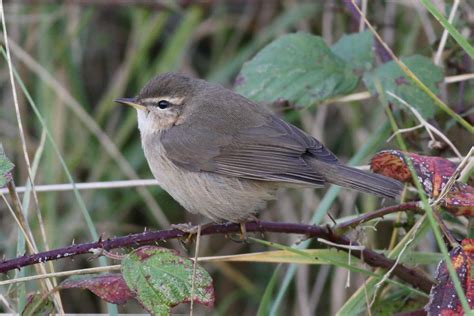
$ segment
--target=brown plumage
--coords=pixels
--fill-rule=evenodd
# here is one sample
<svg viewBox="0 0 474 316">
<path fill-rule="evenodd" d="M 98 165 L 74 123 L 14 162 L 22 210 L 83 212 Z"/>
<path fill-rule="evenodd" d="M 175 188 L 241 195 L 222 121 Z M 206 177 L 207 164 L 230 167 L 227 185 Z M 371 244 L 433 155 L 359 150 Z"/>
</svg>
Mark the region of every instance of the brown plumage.
<svg viewBox="0 0 474 316">
<path fill-rule="evenodd" d="M 360 170 L 340 164 L 335 156 L 317 140 L 296 127 L 282 120 L 264 108 L 228 89 L 199 80 L 172 73 L 155 76 L 134 99 L 120 99 L 116 101 L 137 107 L 138 121 L 145 155 L 154 175 L 168 192 L 189 211 L 203 214 L 214 220 L 244 221 L 254 212 L 265 206 L 265 201 L 273 198 L 274 191 L 279 187 L 292 186 L 322 187 L 327 182 L 384 197 L 394 198 L 400 193 L 402 186 L 398 181 L 383 176 Z"/>
</svg>

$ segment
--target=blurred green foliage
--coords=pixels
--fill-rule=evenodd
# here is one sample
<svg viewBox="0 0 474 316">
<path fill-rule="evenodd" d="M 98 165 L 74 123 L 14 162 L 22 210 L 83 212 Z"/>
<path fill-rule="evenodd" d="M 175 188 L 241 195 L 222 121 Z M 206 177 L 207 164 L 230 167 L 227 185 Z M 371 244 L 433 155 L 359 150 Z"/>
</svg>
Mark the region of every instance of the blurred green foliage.
<svg viewBox="0 0 474 316">
<path fill-rule="evenodd" d="M 315 136 L 345 162 L 355 155 L 356 163 L 367 163 L 369 154 L 381 148 L 388 132 L 384 108 L 376 98 L 317 105 L 322 99 L 368 90 L 359 79 L 366 70 L 383 78 L 394 75 L 391 63 L 383 64 L 371 45 L 373 40 L 369 32 L 357 34 L 359 26 L 343 1 L 216 1 L 208 0 L 182 5 L 140 5 L 130 2 L 128 6 L 114 1 L 100 5 L 46 4 L 21 1 L 4 5 L 14 66 L 38 108 L 74 180 L 78 182 L 110 181 L 131 178 L 130 169 L 141 178 L 151 178 L 140 144 L 135 111 L 115 105 L 112 100 L 118 97 L 134 96 L 151 77 L 164 71 L 178 71 L 209 80 L 232 88 L 238 74 L 253 73 L 247 92 L 274 73 L 255 73 L 261 58 L 284 67 L 277 75 L 282 77 L 295 68 L 304 68 L 305 60 L 319 48 L 342 65 L 338 80 L 350 82 L 342 89 L 336 84 L 321 98 L 309 98 L 296 83 L 289 94 L 284 94 L 287 84 L 278 89 L 259 91 L 257 100 L 265 103 L 277 113 Z M 344 288 L 346 274 L 337 269 L 314 266 L 294 266 L 295 275 L 287 278 L 288 289 L 280 284 L 287 267 L 258 263 L 210 264 L 203 266 L 212 275 L 216 292 L 215 315 L 252 315 L 276 310 L 281 315 L 328 315 L 336 313 L 349 296 L 361 286 L 364 276 L 353 276 L 350 288 Z M 425 55 L 411 58 L 413 70 L 433 90 L 457 113 L 472 124 L 474 120 L 473 80 L 445 85 L 441 70 L 433 70 L 430 59 L 438 47 L 443 28 L 426 12 L 415 4 L 378 1 L 368 5 L 367 17 L 398 56 Z M 168 223 L 201 222 L 205 220 L 188 213 L 158 187 L 80 191 L 98 233 L 106 237 L 162 228 Z M 293 190 L 284 191 L 260 218 L 292 222 L 328 221 L 324 216 L 328 210 L 336 218 L 374 209 L 381 204 L 375 198 L 333 188 L 326 191 Z M 49 249 L 90 240 L 88 227 L 73 192 L 49 192 L 38 194 Z M 42 142 L 43 129 L 23 93 L 19 93 L 19 102 L 30 159 L 41 149 L 35 160 L 38 164 L 35 183 L 44 184 L 65 183 L 69 180 L 50 141 Z M 0 139 L 9 157 L 16 165 L 14 176 L 17 185 L 26 184 L 27 174 L 11 94 L 6 61 L 1 66 Z M 473 145 L 472 136 L 445 113 L 437 112 L 429 100 L 409 90 L 404 97 L 425 115 L 464 153 Z M 263 245 L 236 243 L 227 239 L 206 237 L 201 240 L 200 255 L 221 255 L 265 250 Z M 458 45 L 449 41 L 442 58 L 444 77 L 474 72 L 472 61 Z M 0 207 L 0 254 L 10 258 L 16 255 L 18 229 L 3 203 Z M 87 293 L 73 290 L 61 294 L 66 312 L 105 312 L 105 304 Z M 426 131 L 420 129 L 403 135 L 411 151 L 448 157 L 454 156 L 446 145 L 430 148 Z M 303 32 L 314 35 L 298 35 L 304 48 L 296 46 L 295 59 L 286 59 L 278 41 L 285 40 L 284 34 Z M 309 66 L 315 73 L 304 82 L 315 88 L 335 70 L 326 70 L 327 64 Z M 98 263 L 81 258 L 58 261 L 53 264 L 58 271 L 82 268 Z M 410 112 L 393 104 L 392 109 L 401 129 L 419 124 Z M 464 3 L 454 22 L 469 33 L 466 21 L 473 8 Z M 387 300 L 396 296 L 416 306 L 401 290 L 389 296 L 377 296 L 375 307 L 379 312 Z M 36 237 L 41 235 L 38 220 L 34 214 L 35 203 L 29 202 L 30 224 Z M 0 293 L 15 303 L 21 287 L 0 287 Z M 294 236 L 268 235 L 265 239 L 288 245 L 295 241 Z M 140 306 L 129 304 L 119 308 L 121 312 L 141 312 Z M 433 244 L 428 239 L 419 242 L 420 249 L 433 252 Z M 184 255 L 193 251 L 168 242 L 165 247 L 177 247 Z M 104 145 L 109 139 L 121 155 Z M 27 291 L 35 291 L 38 284 L 28 282 Z M 187 313 L 187 306 L 179 306 L 173 311 Z M 211 313 L 201 306 L 195 313 Z M 378 237 L 366 237 L 368 245 Z M 27 268 L 25 274 L 35 274 L 34 269 Z M 394 141 L 385 147 L 398 147 Z M 284 102 L 269 103 L 282 97 Z M 8 311 L 1 303 L 0 311 Z M 370 148 L 363 147 L 370 140 Z"/>
</svg>

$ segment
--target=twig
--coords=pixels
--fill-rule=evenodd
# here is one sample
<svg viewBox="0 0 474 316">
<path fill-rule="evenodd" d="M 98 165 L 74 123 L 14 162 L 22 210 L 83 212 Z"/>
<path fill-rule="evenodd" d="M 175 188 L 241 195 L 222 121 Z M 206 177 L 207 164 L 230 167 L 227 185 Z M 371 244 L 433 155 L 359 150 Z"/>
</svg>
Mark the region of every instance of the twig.
<svg viewBox="0 0 474 316">
<path fill-rule="evenodd" d="M 400 129 L 396 130 L 387 140 L 386 142 L 388 143 L 399 134 L 402 134 L 414 131 L 424 127 L 424 125 L 423 124 L 419 124 L 417 125 L 412 127 Z"/>
<path fill-rule="evenodd" d="M 171 229 L 160 231 L 149 231 L 137 234 L 94 242 L 72 245 L 66 247 L 31 255 L 24 256 L 0 262 L 0 273 L 4 273 L 8 271 L 42 262 L 76 256 L 82 254 L 91 253 L 94 249 L 101 248 L 107 250 L 126 247 L 136 247 L 149 244 L 157 244 L 155 242 L 184 237 L 187 233 L 177 229 Z M 310 238 L 317 237 L 327 240 L 336 244 L 358 246 L 359 244 L 354 242 L 343 236 L 337 236 L 332 231 L 325 227 L 303 224 L 260 221 L 261 222 L 249 222 L 245 224 L 246 232 L 268 232 L 306 235 Z M 402 280 L 426 292 L 430 291 L 433 281 L 419 271 L 408 267 L 402 264 L 398 264 L 394 269 L 393 274 Z M 388 270 L 394 266 L 394 261 L 372 250 L 368 249 L 359 250 L 355 249 L 351 249 L 352 255 L 363 260 L 364 262 L 373 267 L 380 267 Z M 201 232 L 202 236 L 207 235 L 239 233 L 241 230 L 240 224 L 226 223 L 224 224 L 214 224 L 204 228 Z M 334 246 L 334 248 L 347 252 L 347 249 L 341 248 Z"/>
<path fill-rule="evenodd" d="M 355 218 L 342 223 L 335 226 L 333 230 L 338 233 L 346 231 L 347 229 L 355 227 L 361 224 L 369 221 L 373 219 L 385 216 L 385 215 L 397 212 L 409 212 L 424 213 L 418 202 L 408 202 L 403 204 L 386 207 L 378 210 L 362 214 L 362 215 Z"/>
<path fill-rule="evenodd" d="M 420 124 L 424 126 L 430 137 L 432 142 L 436 142 L 433 133 L 439 136 L 444 142 L 450 146 L 453 151 L 458 157 L 463 157 L 459 151 L 445 135 L 431 124 L 426 121 L 423 117 L 415 108 L 399 97 L 390 91 L 386 91 L 388 95 L 389 95 L 399 101 L 403 105 L 410 109 L 414 115 L 418 120 Z M 397 132 L 401 132 L 398 129 Z M 394 136 L 392 135 L 390 139 Z"/>
</svg>

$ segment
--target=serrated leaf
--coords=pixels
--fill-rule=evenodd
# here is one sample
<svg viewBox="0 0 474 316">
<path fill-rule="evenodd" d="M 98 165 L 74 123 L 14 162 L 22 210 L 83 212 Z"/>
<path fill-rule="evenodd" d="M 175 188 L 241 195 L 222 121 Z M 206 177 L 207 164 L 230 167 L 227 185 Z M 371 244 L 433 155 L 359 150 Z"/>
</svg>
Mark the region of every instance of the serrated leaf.
<svg viewBox="0 0 474 316">
<path fill-rule="evenodd" d="M 69 289 L 73 288 L 88 289 L 96 295 L 107 302 L 120 305 L 135 297 L 134 293 L 128 288 L 121 274 L 115 273 L 116 274 L 109 273 L 111 274 L 93 275 L 83 275 L 71 277 L 61 283 L 60 287 L 63 289 Z"/>
<path fill-rule="evenodd" d="M 265 47 L 251 60 L 244 65 L 236 81 L 236 91 L 257 102 L 264 102 L 287 101 L 298 106 L 307 106 L 338 95 L 346 94 L 354 90 L 357 84 L 358 80 L 353 71 L 345 62 L 331 51 L 320 37 L 305 33 L 295 33 L 282 36 Z"/>
<path fill-rule="evenodd" d="M 463 309 L 451 279 L 445 261 L 440 261 L 437 270 L 436 280 L 437 284 L 432 287 L 430 294 L 430 299 L 425 308 L 429 315 L 463 315 Z M 474 281 L 472 267 L 474 259 L 474 239 L 464 239 L 461 246 L 456 247 L 450 251 L 450 257 L 459 279 L 466 297 L 471 309 L 474 309 Z"/>
<path fill-rule="evenodd" d="M 145 246 L 137 249 L 129 254 L 122 262 L 122 271 L 124 279 L 128 287 L 136 294 L 136 298 L 148 312 L 160 315 L 165 315 L 169 314 L 170 308 L 181 303 L 186 302 L 194 301 L 208 306 L 212 306 L 214 302 L 214 291 L 211 277 L 202 267 L 197 266 L 194 283 L 194 294 L 192 298 L 191 295 L 193 272 L 193 263 L 190 259 L 179 256 L 177 251 L 153 246 Z"/>
<path fill-rule="evenodd" d="M 430 118 L 434 116 L 439 109 L 428 95 L 417 87 L 400 68 L 393 60 L 378 67 L 373 71 L 364 75 L 363 80 L 368 89 L 373 95 L 377 95 L 375 80 L 379 81 L 384 91 L 390 91 L 405 101 L 419 111 L 424 118 Z M 443 74 L 440 68 L 434 65 L 429 58 L 417 55 L 402 58 L 402 62 L 434 93 L 438 93 L 437 83 L 443 79 Z M 399 101 L 387 94 L 388 101 L 399 104 Z"/>
<path fill-rule="evenodd" d="M 367 30 L 367 31 L 345 35 L 340 38 L 336 43 L 331 46 L 331 50 L 339 57 L 343 59 L 348 65 L 357 71 L 361 71 L 368 70 L 372 67 L 374 59 L 373 48 L 373 36 L 371 32 Z"/>
<path fill-rule="evenodd" d="M 14 164 L 6 157 L 2 144 L 0 142 L 0 188 L 3 188 L 10 180 L 11 182 L 11 176 L 10 171 L 14 168 Z"/>
</svg>

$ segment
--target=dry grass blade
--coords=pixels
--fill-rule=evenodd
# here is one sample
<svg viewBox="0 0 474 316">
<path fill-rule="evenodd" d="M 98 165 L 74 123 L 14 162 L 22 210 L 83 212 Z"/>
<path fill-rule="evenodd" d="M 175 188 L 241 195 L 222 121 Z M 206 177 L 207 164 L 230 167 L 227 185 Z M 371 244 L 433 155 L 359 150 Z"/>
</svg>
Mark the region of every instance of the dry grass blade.
<svg viewBox="0 0 474 316">
<path fill-rule="evenodd" d="M 18 126 L 20 134 L 21 143 L 24 156 L 27 167 L 28 178 L 31 185 L 35 203 L 37 215 L 40 219 L 40 222 L 42 222 L 38 199 L 35 191 L 32 171 L 27 149 L 25 136 L 21 117 L 13 72 L 13 68 L 12 63 L 5 19 L 3 0 L 0 0 L 0 11 L 2 22 L 4 43 L 7 59 L 9 79 L 11 84 L 13 99 Z M 25 237 L 29 236 L 30 241 L 29 246 L 32 251 L 38 251 L 34 243 L 33 235 L 27 224 L 26 218 L 24 219 L 21 227 Z M 23 214 L 20 209 L 18 197 L 14 189 L 12 181 L 10 182 L 9 187 L 12 192 L 10 192 L 17 204 L 17 216 L 22 216 Z M 59 312 L 64 313 L 64 312 L 60 296 L 58 293 L 53 293 L 53 300 L 56 307 Z M 45 280 L 44 285 L 47 291 L 51 292 L 54 287 L 50 280 Z M 38 268 L 41 273 L 45 274 L 46 270 L 45 266 L 41 265 Z M 46 240 L 44 240 L 45 244 Z"/>
<path fill-rule="evenodd" d="M 18 226 L 26 241 L 28 247 L 30 251 L 30 253 L 35 253 L 37 250 L 31 235 L 31 231 L 28 226 L 27 222 L 23 215 L 22 211 L 16 207 L 17 208 L 12 207 L 8 201 L 3 193 L 0 193 L 7 207 Z M 18 203 L 14 203 L 17 205 L 18 207 Z"/>
</svg>

